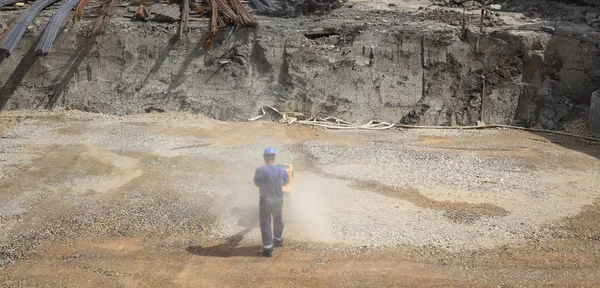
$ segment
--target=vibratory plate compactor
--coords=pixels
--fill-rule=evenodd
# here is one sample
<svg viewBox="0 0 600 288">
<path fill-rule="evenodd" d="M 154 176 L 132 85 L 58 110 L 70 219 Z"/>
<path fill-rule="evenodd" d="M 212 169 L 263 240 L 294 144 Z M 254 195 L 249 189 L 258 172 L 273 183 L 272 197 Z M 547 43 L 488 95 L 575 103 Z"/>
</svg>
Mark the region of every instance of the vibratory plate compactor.
<svg viewBox="0 0 600 288">
<path fill-rule="evenodd" d="M 291 164 L 277 164 L 280 166 L 284 168 L 287 173 L 289 178 L 289 182 L 285 185 L 283 187 L 284 197 L 286 198 L 290 198 L 293 194 L 293 188 L 294 178 L 293 165 Z"/>
</svg>

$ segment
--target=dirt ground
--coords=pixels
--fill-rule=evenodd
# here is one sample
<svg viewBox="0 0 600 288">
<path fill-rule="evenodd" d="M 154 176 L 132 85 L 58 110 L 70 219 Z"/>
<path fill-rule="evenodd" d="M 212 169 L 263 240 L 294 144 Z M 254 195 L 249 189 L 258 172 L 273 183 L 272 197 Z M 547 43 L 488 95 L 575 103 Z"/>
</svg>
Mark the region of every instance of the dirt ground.
<svg viewBox="0 0 600 288">
<path fill-rule="evenodd" d="M 572 138 L 506 130 L 464 131 L 426 130 L 393 130 L 377 132 L 338 132 L 272 123 L 226 123 L 188 114 L 154 114 L 120 117 L 69 111 L 47 112 L 20 111 L 0 114 L 0 283 L 5 287 L 175 287 L 297 287 L 302 286 L 371 287 L 426 286 L 523 287 L 540 286 L 597 287 L 600 282 L 600 216 L 600 145 Z M 273 258 L 261 258 L 260 237 L 256 222 L 257 194 L 250 181 L 254 168 L 260 164 L 262 147 L 273 144 L 279 151 L 278 161 L 295 164 L 295 190 L 286 207 L 286 246 L 276 250 Z"/>
<path fill-rule="evenodd" d="M 68 111 L 0 111 L 0 245 L 0 282 L 2 287 L 410 287 L 422 286 L 497 287 L 600 287 L 600 143 L 557 135 L 508 130 L 430 130 L 334 131 L 265 122 L 239 123 L 217 121 L 197 114 L 165 113 L 119 116 Z M 475 70 L 468 40 L 456 40 L 463 20 L 461 2 L 474 2 L 465 10 L 467 28 L 478 32 L 480 10 L 474 1 L 386 0 L 355 0 L 328 14 L 288 18 L 258 17 L 263 34 L 233 36 L 247 41 L 231 53 L 225 44 L 221 56 L 205 58 L 195 36 L 178 44 L 168 41 L 177 24 L 131 22 L 127 7 L 119 7 L 112 33 L 100 42 L 108 45 L 72 47 L 80 27 L 72 26 L 58 43 L 72 48 L 28 64 L 17 59 L 29 50 L 26 45 L 4 62 L 2 97 L 11 94 L 12 110 L 27 107 L 54 107 L 47 96 L 65 94 L 62 107 L 113 114 L 189 110 L 219 119 L 244 121 L 269 99 L 281 99 L 277 89 L 295 88 L 301 97 L 289 99 L 288 108 L 305 110 L 321 102 L 327 115 L 374 118 L 377 108 L 400 120 L 408 101 L 429 93 L 428 83 L 436 83 L 426 103 L 441 115 L 450 115 L 438 104 L 458 90 L 472 111 L 479 111 L 478 90 L 465 94 L 461 82 L 468 78 L 446 65 L 464 62 L 466 70 Z M 587 111 L 569 101 L 556 103 L 555 91 L 569 96 L 597 84 L 597 29 L 598 7 L 560 2 L 508 0 L 489 10 L 484 22 L 488 40 L 476 45 L 489 53 L 491 71 L 518 79 L 541 57 L 553 65 L 568 58 L 547 83 L 572 83 L 562 90 L 546 90 L 552 86 L 530 80 L 552 100 L 530 114 L 549 118 L 529 126 L 561 128 L 568 132 L 590 135 L 584 122 Z M 258 193 L 250 180 L 266 146 L 276 147 L 279 163 L 292 163 L 295 168 L 294 193 L 285 199 L 285 247 L 276 250 L 273 258 L 262 258 L 258 215 Z M 36 20 L 25 35 L 30 45 L 46 23 Z M 392 71 L 411 84 L 380 82 Z M 496 103 L 515 104 L 513 89 L 499 89 L 506 97 Z M 328 28 L 336 33 L 311 40 L 308 34 Z M 337 88 L 341 98 L 318 98 Z M 192 23 L 196 31 L 206 31 L 203 21 Z M 518 49 L 531 46 L 531 61 Z M 0 29 L 7 29 L 10 17 L 4 17 Z M 313 99 L 304 95 L 309 88 L 317 92 Z M 223 70 L 219 59 L 233 59 Z M 322 79 L 325 71 L 342 76 Z M 345 70 L 333 64 L 356 63 Z M 365 72 L 351 79 L 357 66 Z M 499 114 L 511 114 L 511 109 L 498 108 Z M 573 110 L 577 121 L 566 123 Z M 447 101 L 450 108 L 457 103 L 454 97 Z M 384 102 L 381 94 L 398 101 Z M 477 113 L 466 124 L 481 119 Z M 442 125 L 433 121 L 413 124 Z M 589 77 L 588 86 L 578 84 Z"/>
</svg>

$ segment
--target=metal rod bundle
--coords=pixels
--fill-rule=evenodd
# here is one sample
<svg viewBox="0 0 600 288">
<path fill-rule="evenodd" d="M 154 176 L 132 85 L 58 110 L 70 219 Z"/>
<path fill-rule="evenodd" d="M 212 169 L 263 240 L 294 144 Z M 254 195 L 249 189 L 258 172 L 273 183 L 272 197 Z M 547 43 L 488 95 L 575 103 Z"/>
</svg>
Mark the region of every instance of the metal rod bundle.
<svg viewBox="0 0 600 288">
<path fill-rule="evenodd" d="M 9 27 L 7 29 L 0 38 L 0 44 L 5 39 L 8 33 L 14 26 L 16 21 L 13 21 Z"/>
<path fill-rule="evenodd" d="M 225 0 L 211 0 L 216 2 L 218 6 L 218 11 L 221 12 L 222 16 L 226 22 L 232 23 L 237 27 L 241 26 L 240 25 L 240 19 L 239 17 L 228 4 Z"/>
<path fill-rule="evenodd" d="M 13 27 L 7 31 L 0 45 L 0 53 L 10 55 L 16 47 L 20 41 L 24 33 L 27 28 L 33 21 L 36 16 L 46 7 L 52 4 L 58 0 L 38 0 L 21 15 L 14 23 Z"/>
<path fill-rule="evenodd" d="M 208 52 L 212 49 L 216 35 L 219 29 L 227 27 L 228 25 L 232 25 L 237 28 L 245 26 L 256 26 L 257 23 L 253 16 L 250 14 L 239 0 L 209 0 L 211 15 L 211 24 L 209 27 L 209 31 L 205 47 Z M 195 8 L 197 11 L 201 8 Z"/>
<path fill-rule="evenodd" d="M 45 55 L 49 53 L 56 38 L 61 25 L 66 18 L 68 17 L 69 13 L 73 10 L 80 0 L 68 0 L 58 8 L 51 18 L 44 31 L 38 44 L 36 48 L 36 54 Z"/>
<path fill-rule="evenodd" d="M 257 25 L 257 22 L 253 16 L 247 11 L 243 5 L 240 0 L 230 0 L 232 8 L 239 17 L 240 19 L 240 24 L 243 26 L 253 26 Z"/>
</svg>

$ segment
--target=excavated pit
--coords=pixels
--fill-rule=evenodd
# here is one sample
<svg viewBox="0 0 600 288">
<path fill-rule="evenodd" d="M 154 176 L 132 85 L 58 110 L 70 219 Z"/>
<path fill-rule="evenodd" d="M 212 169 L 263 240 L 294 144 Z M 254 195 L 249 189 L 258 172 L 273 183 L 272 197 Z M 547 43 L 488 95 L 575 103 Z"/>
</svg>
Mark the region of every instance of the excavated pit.
<svg viewBox="0 0 600 288">
<path fill-rule="evenodd" d="M 0 287 L 68 286 L 235 286 L 346 286 L 350 287 L 409 286 L 460 286 L 577 285 L 594 287 L 598 281 L 600 206 L 598 143 L 577 138 L 513 130 L 408 129 L 401 131 L 334 131 L 262 122 L 246 123 L 219 122 L 197 114 L 168 112 L 189 111 L 224 120 L 244 121 L 255 116 L 264 103 L 283 110 L 362 121 L 376 119 L 420 125 L 478 125 L 478 121 L 568 130 L 587 120 L 591 94 L 599 88 L 598 31 L 587 24 L 546 20 L 512 23 L 509 16 L 485 18 L 483 35 L 478 31 L 478 11 L 468 11 L 465 31 L 461 30 L 461 9 L 407 7 L 427 0 L 389 0 L 397 5 L 377 0 L 356 0 L 352 9 L 348 5 L 329 14 L 288 19 L 260 16 L 257 29 L 227 30 L 216 36 L 215 51 L 204 51 L 205 22 L 193 21 L 189 34 L 179 39 L 177 23 L 131 22 L 119 10 L 105 35 L 90 39 L 87 21 L 65 26 L 52 51 L 45 58 L 35 54 L 35 44 L 49 15 L 37 19 L 13 55 L 0 60 L 0 231 Z M 261 259 L 261 236 L 257 225 L 258 195 L 250 180 L 265 146 L 276 146 L 280 163 L 293 163 L 295 168 L 294 193 L 284 206 L 286 245 L 271 259 Z M 69 108 L 108 114 L 163 113 L 116 117 L 73 111 L 9 111 L 34 108 Z M 595 94 L 595 110 L 600 106 L 600 94 Z"/>
<path fill-rule="evenodd" d="M 464 32 L 457 23 L 462 17 L 460 12 L 435 9 L 421 14 L 393 11 L 355 11 L 350 8 L 342 8 L 323 16 L 303 16 L 290 19 L 259 17 L 260 28 L 221 31 L 214 51 L 204 51 L 203 34 L 207 27 L 198 23 L 185 38 L 177 39 L 177 24 L 131 22 L 125 19 L 115 19 L 105 34 L 96 38 L 87 37 L 86 22 L 67 25 L 47 57 L 37 57 L 33 52 L 43 20 L 29 30 L 15 53 L 0 63 L 0 109 L 67 108 L 117 115 L 169 111 L 193 111 L 221 120 L 240 121 L 256 116 L 263 104 L 270 104 L 285 110 L 301 112 L 308 115 L 335 116 L 351 121 L 365 121 L 375 119 L 421 125 L 473 125 L 481 121 L 488 124 L 509 124 L 560 130 L 573 121 L 587 119 L 591 93 L 600 88 L 600 34 L 594 28 L 561 23 L 558 30 L 543 29 L 543 23 L 522 25 L 510 30 L 487 28 L 480 36 L 476 16 L 470 15 Z"/>
</svg>

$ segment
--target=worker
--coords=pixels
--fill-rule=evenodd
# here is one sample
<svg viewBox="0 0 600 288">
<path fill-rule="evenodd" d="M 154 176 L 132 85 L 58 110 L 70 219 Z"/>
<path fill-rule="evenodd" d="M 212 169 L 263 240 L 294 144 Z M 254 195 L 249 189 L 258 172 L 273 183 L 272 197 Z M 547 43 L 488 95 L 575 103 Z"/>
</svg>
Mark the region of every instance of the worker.
<svg viewBox="0 0 600 288">
<path fill-rule="evenodd" d="M 254 183 L 259 189 L 259 216 L 263 247 L 263 255 L 267 257 L 272 257 L 274 247 L 283 247 L 283 230 L 284 226 L 282 214 L 283 200 L 283 192 L 282 187 L 289 182 L 289 177 L 283 167 L 275 164 L 275 159 L 276 153 L 274 148 L 269 147 L 264 150 L 263 156 L 265 165 L 257 168 L 255 172 Z M 273 231 L 271 228 L 271 221 L 273 221 Z"/>
</svg>

